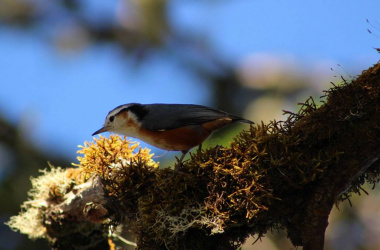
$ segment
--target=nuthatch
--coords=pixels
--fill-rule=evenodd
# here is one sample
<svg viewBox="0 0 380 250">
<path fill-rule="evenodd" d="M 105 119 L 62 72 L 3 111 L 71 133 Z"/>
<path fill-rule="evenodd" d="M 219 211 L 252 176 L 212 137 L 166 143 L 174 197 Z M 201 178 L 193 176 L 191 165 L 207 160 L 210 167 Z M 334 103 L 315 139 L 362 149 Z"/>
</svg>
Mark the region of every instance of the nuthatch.
<svg viewBox="0 0 380 250">
<path fill-rule="evenodd" d="M 227 113 L 223 111 L 218 110 L 199 105 L 183 104 L 145 104 L 132 103 L 121 105 L 110 111 L 107 116 L 103 127 L 92 134 L 93 136 L 100 133 L 107 132 L 113 132 L 136 138 L 156 147 L 169 151 L 181 151 L 182 155 L 176 168 L 181 165 L 183 159 L 188 151 L 195 146 L 199 145 L 213 132 L 231 123 L 238 122 L 253 124 L 253 122 Z"/>
</svg>

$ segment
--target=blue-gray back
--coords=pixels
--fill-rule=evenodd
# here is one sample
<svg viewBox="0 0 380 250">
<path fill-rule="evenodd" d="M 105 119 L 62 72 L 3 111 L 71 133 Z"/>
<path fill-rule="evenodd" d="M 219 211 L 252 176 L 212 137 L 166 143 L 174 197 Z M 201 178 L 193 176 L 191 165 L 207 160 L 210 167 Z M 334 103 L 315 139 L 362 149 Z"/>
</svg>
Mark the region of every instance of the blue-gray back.
<svg viewBox="0 0 380 250">
<path fill-rule="evenodd" d="M 237 121 L 251 124 L 254 122 L 226 113 L 226 112 L 206 107 L 201 105 L 183 104 L 148 104 L 144 105 L 138 104 L 134 104 L 130 106 L 131 110 L 135 109 L 139 111 L 141 115 L 138 117 L 141 122 L 143 127 L 150 130 L 166 130 L 191 125 L 198 125 L 221 118 L 231 118 L 233 122 Z"/>
</svg>

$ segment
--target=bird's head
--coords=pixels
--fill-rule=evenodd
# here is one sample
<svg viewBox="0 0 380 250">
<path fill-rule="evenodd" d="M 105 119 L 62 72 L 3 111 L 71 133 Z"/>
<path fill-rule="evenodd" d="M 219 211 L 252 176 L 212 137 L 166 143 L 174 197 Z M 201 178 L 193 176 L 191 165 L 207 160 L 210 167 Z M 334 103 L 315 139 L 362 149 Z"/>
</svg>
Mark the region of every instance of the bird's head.
<svg viewBox="0 0 380 250">
<path fill-rule="evenodd" d="M 145 106 L 140 104 L 133 103 L 131 104 L 120 105 L 109 112 L 105 120 L 103 127 L 98 130 L 92 134 L 93 136 L 104 132 L 112 132 L 134 137 L 140 125 L 139 117 L 137 111 Z"/>
</svg>

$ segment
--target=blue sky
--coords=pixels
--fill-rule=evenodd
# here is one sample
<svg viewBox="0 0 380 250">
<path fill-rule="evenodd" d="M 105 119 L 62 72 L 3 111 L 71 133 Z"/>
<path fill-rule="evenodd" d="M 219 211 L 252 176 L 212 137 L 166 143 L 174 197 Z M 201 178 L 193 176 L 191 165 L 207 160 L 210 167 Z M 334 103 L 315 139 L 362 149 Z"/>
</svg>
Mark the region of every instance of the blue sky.
<svg viewBox="0 0 380 250">
<path fill-rule="evenodd" d="M 24 128 L 24 134 L 40 147 L 48 151 L 53 149 L 75 161 L 77 146 L 88 140 L 92 140 L 91 134 L 101 126 L 108 111 L 118 105 L 131 102 L 150 103 L 156 102 L 209 104 L 210 95 L 206 83 L 190 74 L 185 68 L 163 54 L 156 54 L 140 67 L 136 67 L 135 63 L 122 56 L 120 49 L 112 45 L 90 46 L 75 54 L 63 54 L 48 42 L 30 32 L 14 30 L 0 26 L 0 85 L 0 112 L 12 122 L 17 123 Z M 353 1 L 252 1 L 242 0 L 226 1 L 185 1 L 175 0 L 170 3 L 169 8 L 170 18 L 175 28 L 185 31 L 192 31 L 204 35 L 216 51 L 224 59 L 232 64 L 237 64 L 246 56 L 256 53 L 265 53 L 277 56 L 290 55 L 305 67 L 312 67 L 323 62 L 326 68 L 337 68 L 338 63 L 354 76 L 379 60 L 379 54 L 372 48 L 380 46 L 380 39 L 368 33 L 367 27 L 380 37 L 380 31 L 373 28 L 365 20 L 369 19 L 374 25 L 380 21 L 380 4 L 379 0 Z M 83 1 L 89 5 L 88 16 L 112 15 L 117 2 Z M 154 150 L 158 154 L 164 153 L 160 150 Z"/>
</svg>

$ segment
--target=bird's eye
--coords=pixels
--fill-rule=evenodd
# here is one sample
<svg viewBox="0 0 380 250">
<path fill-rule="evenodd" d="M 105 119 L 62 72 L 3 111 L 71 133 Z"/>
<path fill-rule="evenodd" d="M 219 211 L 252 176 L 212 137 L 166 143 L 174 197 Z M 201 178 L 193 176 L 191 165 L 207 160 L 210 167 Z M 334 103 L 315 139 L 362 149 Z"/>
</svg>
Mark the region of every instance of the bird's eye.
<svg viewBox="0 0 380 250">
<path fill-rule="evenodd" d="M 110 122 L 113 122 L 115 117 L 113 116 L 112 115 L 109 119 Z"/>
</svg>

